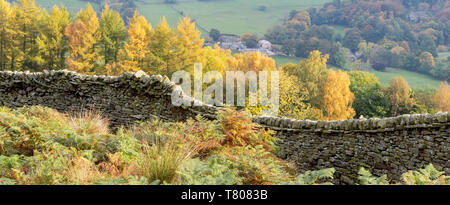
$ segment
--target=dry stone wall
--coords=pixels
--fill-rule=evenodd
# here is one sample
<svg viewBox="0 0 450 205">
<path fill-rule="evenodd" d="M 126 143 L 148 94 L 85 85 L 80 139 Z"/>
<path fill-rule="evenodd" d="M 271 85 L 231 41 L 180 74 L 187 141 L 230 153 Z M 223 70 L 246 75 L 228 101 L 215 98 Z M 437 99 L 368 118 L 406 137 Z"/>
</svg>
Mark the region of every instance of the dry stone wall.
<svg viewBox="0 0 450 205">
<path fill-rule="evenodd" d="M 253 121 L 276 131 L 280 140 L 279 145 L 281 149 L 279 156 L 295 163 L 300 172 L 332 167 L 336 168 L 335 183 L 340 184 L 352 184 L 357 183 L 357 172 L 360 167 L 368 168 L 374 175 L 379 176 L 387 174 L 389 178 L 398 181 L 401 173 L 422 168 L 431 162 L 450 176 L 450 112 L 433 115 L 405 115 L 391 118 L 379 119 L 363 119 L 339 121 L 301 121 L 297 120 L 264 116 L 253 117 Z M 127 125 L 137 121 L 146 121 L 156 117 L 166 121 L 183 121 L 198 114 L 214 120 L 218 108 L 207 105 L 188 107 L 183 106 L 179 107 L 173 106 L 171 102 L 171 93 L 176 85 L 167 78 L 159 75 L 148 76 L 142 72 L 125 74 L 120 76 L 90 76 L 64 70 L 62 71 L 48 71 L 35 73 L 23 72 L 0 72 L 0 106 L 15 108 L 24 106 L 39 105 L 50 107 L 62 112 L 70 112 L 90 109 L 94 109 L 99 111 L 109 118 L 113 126 Z M 184 99 L 194 103 L 194 99 L 187 97 Z"/>
<path fill-rule="evenodd" d="M 284 159 L 294 162 L 299 171 L 313 170 L 334 167 L 336 171 L 334 182 L 338 184 L 358 184 L 357 173 L 360 167 L 368 168 L 377 177 L 385 174 L 395 182 L 400 182 L 400 175 L 408 170 L 415 170 L 423 168 L 431 162 L 438 169 L 450 174 L 450 112 L 433 115 L 427 114 L 401 115 L 403 116 L 380 119 L 375 118 L 367 119 L 358 119 L 338 121 L 313 121 L 307 120 L 303 121 L 290 119 L 259 116 L 252 120 L 267 128 L 275 130 L 280 140 L 279 145 L 281 149 L 279 156 Z"/>
<path fill-rule="evenodd" d="M 82 110 L 97 110 L 110 119 L 112 126 L 128 125 L 136 121 L 145 121 L 156 117 L 166 121 L 182 121 L 199 114 L 209 118 L 214 118 L 217 108 L 207 105 L 188 107 L 177 107 L 172 105 L 171 100 L 171 94 L 174 88 L 175 84 L 169 81 L 169 79 L 160 75 L 149 76 L 142 72 L 133 73 L 129 73 L 119 76 L 97 76 L 81 75 L 75 72 L 63 70 L 61 71 L 49 71 L 32 73 L 26 72 L 0 72 L 0 106 L 5 106 L 13 108 L 21 107 L 27 105 L 41 105 L 55 109 L 61 112 L 76 112 Z M 191 98 L 185 98 L 193 103 L 195 101 Z"/>
</svg>

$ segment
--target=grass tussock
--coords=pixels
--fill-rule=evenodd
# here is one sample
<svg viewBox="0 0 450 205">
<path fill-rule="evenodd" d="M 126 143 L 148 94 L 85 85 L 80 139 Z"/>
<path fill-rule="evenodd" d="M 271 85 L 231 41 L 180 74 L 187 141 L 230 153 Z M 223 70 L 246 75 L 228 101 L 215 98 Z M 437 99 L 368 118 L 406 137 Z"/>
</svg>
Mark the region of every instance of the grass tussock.
<svg viewBox="0 0 450 205">
<path fill-rule="evenodd" d="M 86 134 L 106 134 L 110 133 L 110 128 L 109 130 L 110 125 L 109 120 L 103 116 L 100 112 L 91 110 L 87 110 L 89 111 L 84 111 L 79 113 L 75 113 L 69 116 L 68 124 L 76 133 L 81 135 Z"/>
<path fill-rule="evenodd" d="M 186 145 L 181 145 L 177 139 L 168 139 L 163 141 L 159 140 L 155 140 L 153 144 L 144 143 L 142 147 L 142 152 L 139 156 L 137 160 L 138 166 L 139 167 L 138 172 L 141 175 L 145 177 L 152 182 L 160 182 L 171 183 L 175 181 L 176 177 L 176 172 L 181 164 L 185 161 L 190 159 L 194 154 L 195 150 L 195 146 L 189 143 Z"/>
</svg>

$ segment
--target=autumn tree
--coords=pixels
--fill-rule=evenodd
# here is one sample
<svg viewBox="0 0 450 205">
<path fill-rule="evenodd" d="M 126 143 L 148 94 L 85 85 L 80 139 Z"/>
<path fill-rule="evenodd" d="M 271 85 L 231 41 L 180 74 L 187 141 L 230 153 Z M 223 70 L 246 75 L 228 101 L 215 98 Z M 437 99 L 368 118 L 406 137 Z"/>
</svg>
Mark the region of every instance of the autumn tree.
<svg viewBox="0 0 450 205">
<path fill-rule="evenodd" d="M 215 43 L 214 47 L 204 47 L 203 50 L 204 55 L 202 57 L 201 61 L 203 69 L 204 72 L 213 71 L 217 71 L 223 75 L 225 70 L 230 70 L 230 65 L 234 63 L 235 59 L 231 53 L 231 50 L 226 50 L 221 48 L 216 44 Z"/>
<path fill-rule="evenodd" d="M 354 95 L 349 88 L 350 84 L 350 78 L 346 73 L 339 70 L 338 71 L 330 70 L 327 75 L 326 79 L 323 86 L 323 95 L 321 99 L 321 107 L 324 112 L 324 120 L 342 120 L 349 119 L 356 115 L 352 105 L 354 99 Z"/>
<path fill-rule="evenodd" d="M 120 65 L 121 71 L 117 73 L 124 72 L 135 72 L 139 70 L 150 72 L 148 62 L 145 65 L 145 60 L 148 59 L 149 51 L 148 47 L 150 42 L 151 26 L 143 16 L 140 16 L 136 10 L 132 19 L 129 20 L 128 39 L 120 53 L 121 58 Z"/>
<path fill-rule="evenodd" d="M 434 58 L 432 54 L 428 52 L 422 52 L 420 56 L 418 57 L 418 61 L 420 64 L 418 71 L 424 73 L 428 73 L 435 67 L 435 63 Z"/>
<path fill-rule="evenodd" d="M 124 22 L 120 16 L 120 14 L 110 9 L 108 5 L 106 5 L 101 15 L 100 25 L 101 37 L 100 45 L 101 49 L 101 53 L 103 54 L 104 64 L 107 65 L 111 63 L 116 63 L 118 60 L 118 54 L 119 50 L 123 47 L 124 41 L 126 38 L 126 29 L 124 25 Z"/>
<path fill-rule="evenodd" d="M 277 114 L 281 117 L 286 117 L 301 120 L 307 119 L 316 120 L 320 120 L 323 118 L 323 114 L 321 110 L 313 107 L 308 103 L 309 96 L 305 88 L 302 88 L 298 81 L 298 77 L 290 74 L 293 64 L 289 64 L 284 66 L 280 70 L 279 84 L 280 88 L 279 90 L 280 98 L 279 96 L 280 102 L 279 113 Z"/>
<path fill-rule="evenodd" d="M 249 52 L 247 53 L 239 53 L 234 55 L 234 61 L 231 62 L 229 70 L 238 70 L 246 72 L 249 71 L 265 71 L 276 70 L 276 64 L 273 58 L 271 58 L 259 52 Z"/>
<path fill-rule="evenodd" d="M 450 87 L 447 82 L 443 82 L 441 83 L 440 84 L 438 90 L 432 95 L 431 100 L 432 103 L 435 110 L 445 112 L 450 111 Z"/>
<path fill-rule="evenodd" d="M 38 29 L 40 26 L 42 21 L 41 17 L 42 17 L 40 9 L 37 6 L 34 0 L 20 0 L 13 8 L 14 12 L 13 13 L 14 17 L 13 21 L 14 27 L 12 28 L 16 34 L 13 39 L 15 46 L 16 51 L 13 53 L 17 54 L 12 61 L 13 66 L 11 67 L 22 69 L 32 70 L 36 70 L 37 66 L 36 58 L 39 51 L 38 47 L 35 40 L 39 33 Z"/>
<path fill-rule="evenodd" d="M 328 71 L 326 67 L 327 60 L 329 55 L 322 56 L 319 51 L 315 50 L 310 53 L 308 59 L 301 61 L 299 69 L 296 71 L 290 71 L 299 78 L 299 82 L 303 88 L 307 90 L 311 104 L 316 107 L 320 107 L 320 97 L 322 94 L 322 88 L 320 87 L 321 83 L 325 80 Z"/>
<path fill-rule="evenodd" d="M 159 24 L 152 33 L 151 37 L 152 41 L 151 41 L 149 46 L 150 58 L 150 66 L 153 70 L 151 71 L 169 76 L 175 71 L 180 70 L 180 63 L 179 59 L 180 55 L 180 49 L 179 51 L 180 44 L 178 38 L 173 29 L 169 27 L 165 17 L 164 16 Z"/>
<path fill-rule="evenodd" d="M 57 70 L 65 68 L 65 55 L 67 51 L 68 47 L 68 40 L 64 33 L 65 29 L 70 23 L 72 19 L 67 9 L 63 7 L 61 8 L 54 6 L 49 14 L 46 12 L 44 12 L 44 20 L 46 23 L 39 30 L 39 35 L 36 40 L 39 50 L 38 63 L 47 69 L 52 69 Z"/>
<path fill-rule="evenodd" d="M 204 41 L 201 37 L 201 32 L 196 29 L 195 21 L 194 23 L 189 17 L 184 17 L 179 20 L 179 22 L 177 26 L 176 33 L 178 35 L 180 58 L 179 56 L 180 66 L 176 69 L 185 70 L 193 70 L 193 64 L 199 62 L 203 55 L 203 49 L 202 49 Z"/>
<path fill-rule="evenodd" d="M 92 6 L 88 4 L 85 10 L 81 10 L 78 14 L 74 22 L 68 26 L 65 30 L 65 34 L 69 41 L 69 56 L 65 59 L 69 69 L 81 73 L 92 74 L 98 72 L 96 69 L 98 64 L 102 57 L 99 53 L 98 42 L 101 40 L 100 23 L 96 14 Z"/>
<path fill-rule="evenodd" d="M 23 36 L 23 34 L 20 30 L 20 26 L 17 22 L 18 14 L 20 12 L 20 8 L 15 3 L 10 12 L 11 19 L 5 22 L 7 26 L 3 34 L 5 39 L 3 42 L 4 48 L 4 55 L 6 59 L 4 61 L 4 68 L 11 70 L 22 70 L 23 68 L 22 64 L 25 57 L 22 51 L 22 45 L 20 40 Z"/>
<path fill-rule="evenodd" d="M 386 99 L 387 99 L 390 106 L 390 112 L 391 116 L 395 116 L 403 114 L 406 114 L 410 112 L 414 105 L 414 100 L 411 95 L 411 90 L 408 84 L 404 78 L 400 77 L 396 77 L 391 80 L 390 83 L 389 87 L 386 88 L 385 93 Z"/>
<path fill-rule="evenodd" d="M 0 0 L 0 70 L 5 70 L 7 66 L 7 53 L 10 47 L 10 44 L 11 38 L 9 37 L 11 32 L 11 22 L 12 24 L 11 11 L 10 5 L 7 1 L 3 0 Z"/>
</svg>

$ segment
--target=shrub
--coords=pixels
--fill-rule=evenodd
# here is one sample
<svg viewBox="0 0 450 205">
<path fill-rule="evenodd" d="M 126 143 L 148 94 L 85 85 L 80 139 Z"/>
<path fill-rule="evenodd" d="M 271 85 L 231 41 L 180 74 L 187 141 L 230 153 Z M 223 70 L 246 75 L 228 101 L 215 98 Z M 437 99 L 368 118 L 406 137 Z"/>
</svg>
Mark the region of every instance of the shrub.
<svg viewBox="0 0 450 205">
<path fill-rule="evenodd" d="M 177 172 L 178 176 L 178 180 L 176 184 L 193 185 L 237 185 L 242 184 L 242 178 L 238 176 L 239 171 L 236 169 L 230 169 L 226 164 L 226 159 L 219 155 L 217 155 L 209 158 L 204 162 L 197 158 L 186 161 L 182 164 Z"/>
<path fill-rule="evenodd" d="M 333 177 L 335 170 L 334 168 L 326 168 L 328 169 L 324 169 L 315 171 L 306 171 L 305 173 L 301 174 L 296 177 L 295 181 L 287 183 L 285 184 L 292 185 L 334 185 L 330 182 L 322 182 L 324 183 L 317 182 L 326 179 L 333 179 Z"/>
<path fill-rule="evenodd" d="M 221 128 L 225 136 L 223 143 L 223 145 L 230 146 L 240 146 L 244 147 L 249 145 L 252 146 L 262 145 L 267 151 L 272 151 L 277 150 L 276 144 L 277 138 L 273 137 L 274 132 L 269 130 L 267 131 L 258 125 L 252 122 L 248 115 L 245 111 L 235 111 L 234 108 L 228 108 L 221 112 L 220 112 L 218 116 Z"/>
<path fill-rule="evenodd" d="M 254 147 L 250 146 L 242 147 L 232 147 L 222 151 L 219 155 L 226 157 L 229 169 L 235 169 L 239 170 L 239 176 L 243 178 L 243 184 L 250 185 L 260 185 L 279 184 L 293 180 L 293 173 L 295 173 L 295 169 L 292 164 L 283 161 L 279 159 L 274 155 L 263 148 L 261 144 Z"/>
<path fill-rule="evenodd" d="M 444 175 L 445 172 L 441 172 L 435 169 L 433 165 L 429 163 L 429 165 L 424 168 L 425 169 L 421 169 L 418 171 L 409 171 L 403 174 L 402 177 L 403 182 L 407 185 L 450 185 L 450 177 Z"/>
<path fill-rule="evenodd" d="M 370 171 L 366 170 L 365 168 L 361 167 L 358 173 L 358 179 L 361 185 L 384 185 L 389 184 L 387 177 L 387 175 L 384 175 L 380 177 L 376 177 L 371 174 Z"/>
<path fill-rule="evenodd" d="M 409 171 L 401 175 L 402 182 L 399 184 L 410 185 L 450 185 L 450 177 L 444 175 L 445 172 L 437 171 L 431 163 L 423 169 L 419 169 L 419 171 Z M 360 168 L 358 180 L 359 179 L 361 185 L 389 185 L 389 183 L 386 174 L 378 178 L 372 175 L 369 171 L 364 169 L 365 168 Z"/>
</svg>

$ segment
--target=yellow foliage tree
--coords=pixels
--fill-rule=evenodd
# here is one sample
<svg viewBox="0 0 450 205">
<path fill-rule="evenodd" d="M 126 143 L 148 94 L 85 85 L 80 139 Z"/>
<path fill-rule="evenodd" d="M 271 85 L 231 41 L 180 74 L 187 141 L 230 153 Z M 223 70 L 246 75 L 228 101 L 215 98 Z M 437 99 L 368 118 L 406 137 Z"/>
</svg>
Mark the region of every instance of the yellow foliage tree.
<svg viewBox="0 0 450 205">
<path fill-rule="evenodd" d="M 309 96 L 310 102 L 314 107 L 320 107 L 320 98 L 322 94 L 322 89 L 320 86 L 322 82 L 326 79 L 328 70 L 327 69 L 327 64 L 328 55 L 322 56 L 319 50 L 312 51 L 307 59 L 300 62 L 300 69 L 294 70 L 289 72 L 298 77 L 300 82 L 301 86 L 306 89 Z"/>
<path fill-rule="evenodd" d="M 40 51 L 38 56 L 39 64 L 48 69 L 55 69 L 53 70 L 63 69 L 65 66 L 65 55 L 67 51 L 68 42 L 66 37 L 64 35 L 64 31 L 70 23 L 72 19 L 67 9 L 54 6 L 51 11 L 50 14 L 44 13 L 44 20 L 48 23 L 41 27 L 39 33 L 40 35 L 36 38 L 36 42 L 38 46 Z"/>
<path fill-rule="evenodd" d="M 414 100 L 411 95 L 411 90 L 407 82 L 404 78 L 400 77 L 395 77 L 397 78 L 393 78 L 390 82 L 390 86 L 386 88 L 385 93 L 385 95 L 391 108 L 391 116 L 395 116 L 397 115 L 409 113 L 409 112 L 412 108 L 414 104 Z"/>
<path fill-rule="evenodd" d="M 9 38 L 12 32 L 11 27 L 12 21 L 10 4 L 6 1 L 4 0 L 0 0 L 0 70 L 4 70 L 7 68 L 8 62 L 7 58 L 7 54 L 10 49 L 11 39 Z"/>
<path fill-rule="evenodd" d="M 202 53 L 203 51 L 203 57 L 202 55 L 200 61 L 202 64 L 204 73 L 205 72 L 212 71 L 216 71 L 224 75 L 224 71 L 228 70 L 229 68 L 230 63 L 234 61 L 234 58 L 231 53 L 231 50 L 226 50 L 222 49 L 216 44 L 215 43 L 214 47 L 204 47 Z"/>
<path fill-rule="evenodd" d="M 279 82 L 280 84 L 279 94 L 280 104 L 279 111 L 278 115 L 281 117 L 285 117 L 297 119 L 301 120 L 306 119 L 311 119 L 311 117 L 308 110 L 312 109 L 311 108 L 311 104 L 305 103 L 308 99 L 307 92 L 304 88 L 300 87 L 297 77 L 293 75 L 289 75 L 286 71 L 280 70 Z"/>
<path fill-rule="evenodd" d="M 150 73 L 149 64 L 145 65 L 145 61 L 148 57 L 149 53 L 148 47 L 150 42 L 151 26 L 144 17 L 139 15 L 136 10 L 133 17 L 129 22 L 128 37 L 128 41 L 120 52 L 120 67 L 121 69 L 118 74 L 121 72 L 135 72 L 141 70 Z"/>
<path fill-rule="evenodd" d="M 98 47 L 97 49 L 97 44 L 101 38 L 101 36 L 99 20 L 92 6 L 88 4 L 85 10 L 81 10 L 77 15 L 75 22 L 66 27 L 65 34 L 69 41 L 69 55 L 66 60 L 69 69 L 80 73 L 91 74 L 98 73 L 98 70 L 94 70 L 97 63 L 101 60 L 101 56 Z"/>
<path fill-rule="evenodd" d="M 198 30 L 196 28 L 195 22 L 192 22 L 190 18 L 186 17 L 182 17 L 179 21 L 176 32 L 178 36 L 180 55 L 180 64 L 178 69 L 183 70 L 192 70 L 193 72 L 193 67 L 194 63 L 200 62 L 204 50 L 202 49 L 204 41 L 201 37 L 201 32 Z"/>
<path fill-rule="evenodd" d="M 337 70 L 339 71 L 330 70 L 327 75 L 326 79 L 323 86 L 322 109 L 324 112 L 324 120 L 342 120 L 349 119 L 355 116 L 355 112 L 352 105 L 354 98 L 354 94 L 350 90 L 350 79 L 347 73 Z"/>
<path fill-rule="evenodd" d="M 169 76 L 174 72 L 180 69 L 180 61 L 179 59 L 180 55 L 179 42 L 178 38 L 173 29 L 169 27 L 165 17 L 164 16 L 159 24 L 152 33 L 151 37 L 152 41 L 150 43 L 149 48 L 150 56 L 149 54 L 150 67 L 152 68 L 152 72 Z"/>
<path fill-rule="evenodd" d="M 231 61 L 229 70 L 237 70 L 245 72 L 250 71 L 267 71 L 276 70 L 276 64 L 274 60 L 274 59 L 262 54 L 259 52 L 250 52 L 248 53 L 243 53 L 235 54 L 234 56 L 234 60 Z"/>
<path fill-rule="evenodd" d="M 36 43 L 35 39 L 38 34 L 38 29 L 41 25 L 42 21 L 42 14 L 40 9 L 36 4 L 34 0 L 20 0 L 18 4 L 15 4 L 16 10 L 15 16 L 16 31 L 19 35 L 17 39 L 13 39 L 20 42 L 20 51 L 23 56 L 22 66 L 29 70 L 36 70 L 37 64 L 35 57 L 38 53 L 39 49 Z"/>
<path fill-rule="evenodd" d="M 439 87 L 437 91 L 432 95 L 431 100 L 432 103 L 435 110 L 445 112 L 450 111 L 450 87 L 447 82 L 442 82 Z"/>
</svg>

